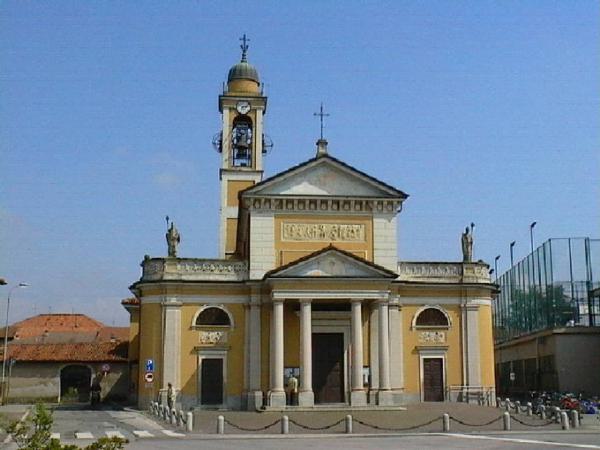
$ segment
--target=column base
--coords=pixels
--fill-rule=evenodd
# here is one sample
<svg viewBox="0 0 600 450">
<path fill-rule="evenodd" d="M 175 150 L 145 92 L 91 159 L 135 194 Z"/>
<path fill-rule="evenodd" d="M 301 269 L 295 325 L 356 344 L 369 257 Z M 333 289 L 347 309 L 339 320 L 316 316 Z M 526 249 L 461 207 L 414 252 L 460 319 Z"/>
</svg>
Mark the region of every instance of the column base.
<svg viewBox="0 0 600 450">
<path fill-rule="evenodd" d="M 269 394 L 269 406 L 274 407 L 280 407 L 284 408 L 286 405 L 286 393 L 283 391 L 271 391 Z"/>
<path fill-rule="evenodd" d="M 313 391 L 302 391 L 298 393 L 298 406 L 309 407 L 315 406 L 314 405 L 314 395 Z"/>
<path fill-rule="evenodd" d="M 391 390 L 380 390 L 377 394 L 377 403 L 378 405 L 387 406 L 393 405 L 393 395 Z"/>
<path fill-rule="evenodd" d="M 359 390 L 355 391 L 352 391 L 350 397 L 350 402 L 351 406 L 366 406 L 367 404 L 367 396 L 365 391 L 363 390 Z"/>
<path fill-rule="evenodd" d="M 263 406 L 263 391 L 248 391 L 246 394 L 246 411 L 255 411 L 260 410 Z"/>
<path fill-rule="evenodd" d="M 370 389 L 367 396 L 368 398 L 368 404 L 372 405 L 376 405 L 377 403 L 377 396 L 378 390 L 376 389 Z"/>
</svg>

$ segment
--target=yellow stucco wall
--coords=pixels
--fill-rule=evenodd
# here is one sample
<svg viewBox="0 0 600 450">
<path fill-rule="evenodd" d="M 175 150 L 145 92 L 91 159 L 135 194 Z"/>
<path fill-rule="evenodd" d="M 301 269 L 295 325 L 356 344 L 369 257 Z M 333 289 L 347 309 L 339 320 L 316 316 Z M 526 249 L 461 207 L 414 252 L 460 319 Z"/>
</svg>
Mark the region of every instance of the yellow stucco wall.
<svg viewBox="0 0 600 450">
<path fill-rule="evenodd" d="M 237 207 L 239 202 L 238 195 L 239 192 L 253 185 L 254 185 L 254 181 L 250 180 L 229 180 L 227 188 L 227 206 L 232 206 Z"/>
<path fill-rule="evenodd" d="M 405 369 L 405 392 L 412 394 L 419 394 L 421 389 L 420 384 L 420 359 L 418 347 L 424 345 L 419 343 L 417 334 L 421 331 L 427 331 L 427 328 L 413 329 L 411 328 L 413 317 L 423 305 L 405 305 L 402 307 L 403 321 L 404 361 Z M 451 327 L 446 330 L 432 329 L 430 330 L 442 331 L 446 331 L 446 343 L 437 345 L 441 347 L 448 347 L 446 355 L 446 384 L 449 385 L 453 384 L 458 385 L 462 384 L 462 367 L 461 336 L 461 314 L 459 305 L 444 305 L 444 308 L 451 320 Z"/>
<path fill-rule="evenodd" d="M 193 320 L 196 314 L 204 304 L 187 304 L 181 307 L 181 369 L 180 376 L 182 394 L 189 396 L 197 396 L 198 364 L 198 354 L 197 350 L 227 348 L 227 395 L 241 395 L 243 389 L 245 322 L 245 307 L 240 304 L 226 304 L 220 305 L 232 315 L 234 324 L 233 328 L 209 327 L 202 327 L 203 331 L 220 330 L 228 330 L 227 345 L 201 345 L 199 339 L 200 329 L 193 327 Z"/>
<path fill-rule="evenodd" d="M 139 356 L 141 369 L 144 369 L 145 359 L 153 359 L 155 363 L 154 382 L 149 385 L 144 381 L 144 370 L 139 371 L 138 382 L 138 393 L 140 401 L 156 400 L 160 387 L 161 372 L 162 368 L 160 362 L 162 359 L 162 317 L 161 306 L 158 304 L 144 304 L 142 298 L 142 304 L 140 307 L 140 352 Z"/>
<path fill-rule="evenodd" d="M 373 260 L 372 216 L 325 216 L 312 216 L 308 214 L 303 216 L 293 215 L 275 215 L 275 243 L 276 265 L 286 264 L 297 259 L 319 250 L 333 243 L 336 247 L 354 254 L 368 260 Z M 349 242 L 337 241 L 333 242 L 325 241 L 286 241 L 282 240 L 282 224 L 285 222 L 299 223 L 338 224 L 363 224 L 365 228 L 365 240 L 362 242 Z"/>
<path fill-rule="evenodd" d="M 237 228 L 237 218 L 226 218 L 226 252 L 229 253 L 235 252 L 236 248 Z"/>
</svg>

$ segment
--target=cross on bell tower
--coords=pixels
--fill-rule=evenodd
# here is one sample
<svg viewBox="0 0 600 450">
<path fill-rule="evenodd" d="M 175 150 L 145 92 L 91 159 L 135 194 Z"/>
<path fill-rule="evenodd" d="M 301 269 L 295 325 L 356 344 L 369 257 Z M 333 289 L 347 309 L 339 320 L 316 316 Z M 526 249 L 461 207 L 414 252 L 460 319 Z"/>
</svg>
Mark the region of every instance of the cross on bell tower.
<svg viewBox="0 0 600 450">
<path fill-rule="evenodd" d="M 324 117 L 330 116 L 330 114 L 324 112 L 323 102 L 321 102 L 320 108 L 319 112 L 313 114 L 313 116 L 318 116 L 320 120 L 320 138 L 317 142 L 317 157 L 322 156 L 327 154 L 327 146 L 328 142 L 324 139 L 323 135 L 324 123 Z"/>
</svg>

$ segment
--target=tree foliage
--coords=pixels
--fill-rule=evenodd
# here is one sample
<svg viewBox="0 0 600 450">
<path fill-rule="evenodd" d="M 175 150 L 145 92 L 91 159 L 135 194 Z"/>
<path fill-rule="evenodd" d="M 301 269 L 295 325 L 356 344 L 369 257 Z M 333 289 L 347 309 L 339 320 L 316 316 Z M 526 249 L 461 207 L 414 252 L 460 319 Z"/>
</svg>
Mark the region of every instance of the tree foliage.
<svg viewBox="0 0 600 450">
<path fill-rule="evenodd" d="M 81 447 L 74 445 L 61 444 L 59 440 L 51 438 L 51 430 L 53 422 L 52 413 L 42 403 L 36 404 L 33 412 L 25 421 L 21 422 L 17 421 L 10 424 L 7 430 L 17 445 L 20 450 L 81 450 Z M 124 446 L 128 441 L 118 437 L 104 437 L 91 444 L 83 448 L 83 450 L 119 450 L 124 448 Z"/>
</svg>

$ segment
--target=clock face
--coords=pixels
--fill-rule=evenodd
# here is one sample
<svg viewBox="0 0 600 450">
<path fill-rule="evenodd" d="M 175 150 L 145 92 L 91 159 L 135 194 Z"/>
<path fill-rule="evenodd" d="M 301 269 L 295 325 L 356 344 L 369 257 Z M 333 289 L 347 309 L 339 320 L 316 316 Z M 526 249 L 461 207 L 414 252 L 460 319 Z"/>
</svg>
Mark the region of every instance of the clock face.
<svg viewBox="0 0 600 450">
<path fill-rule="evenodd" d="M 249 102 L 247 101 L 239 101 L 236 106 L 236 110 L 241 114 L 246 114 L 250 111 L 251 107 Z"/>
</svg>

